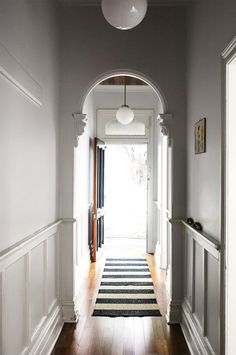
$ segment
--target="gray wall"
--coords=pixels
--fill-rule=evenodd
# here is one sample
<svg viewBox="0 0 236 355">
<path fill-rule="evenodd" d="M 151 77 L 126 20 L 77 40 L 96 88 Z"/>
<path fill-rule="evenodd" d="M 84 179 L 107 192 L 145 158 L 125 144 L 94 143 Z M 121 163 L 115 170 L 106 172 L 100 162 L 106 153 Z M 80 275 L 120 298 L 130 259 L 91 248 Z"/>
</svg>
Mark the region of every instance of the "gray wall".
<svg viewBox="0 0 236 355">
<path fill-rule="evenodd" d="M 100 7 L 79 7 L 62 6 L 61 11 L 61 94 L 61 111 L 62 125 L 67 125 L 68 136 L 64 130 L 63 144 L 64 148 L 64 164 L 70 154 L 68 144 L 71 139 L 68 126 L 71 122 L 71 113 L 78 110 L 81 97 L 88 86 L 99 76 L 108 71 L 123 69 L 128 69 L 140 72 L 149 77 L 159 86 L 164 94 L 167 104 L 167 111 L 174 113 L 173 130 L 176 152 L 175 178 L 176 188 L 174 192 L 176 200 L 182 201 L 173 207 L 175 215 L 185 215 L 185 209 L 185 125 L 185 11 L 183 7 L 169 7 L 153 8 L 147 12 L 147 16 L 141 24 L 131 31 L 120 31 L 113 28 L 104 20 Z M 71 196 L 65 194 L 63 181 L 70 180 L 70 172 L 63 169 L 62 186 L 62 203 L 61 214 L 72 215 L 72 204 L 67 202 L 72 201 L 73 192 L 67 187 L 67 191 Z"/>
<path fill-rule="evenodd" d="M 59 283 L 60 267 L 58 258 L 59 244 L 59 226 L 55 224 L 49 228 L 46 227 L 57 220 L 59 215 L 58 190 L 59 175 L 58 164 L 59 131 L 58 126 L 58 99 L 59 95 L 58 84 L 58 41 L 57 12 L 51 1 L 0 0 L 0 71 L 5 70 L 6 77 L 0 74 L 0 222 L 1 229 L 0 240 L 0 302 L 1 306 L 0 323 L 4 325 L 1 329 L 1 353 L 7 355 L 49 353 L 62 327 L 61 302 Z M 39 99 L 41 106 L 30 100 L 29 96 Z M 24 243 L 25 237 L 29 241 Z M 9 253 L 8 247 L 12 247 Z M 21 87 L 21 92 L 17 86 Z"/>
<path fill-rule="evenodd" d="M 149 78 L 160 87 L 167 104 L 167 111 L 174 114 L 171 130 L 174 140 L 173 196 L 173 217 L 183 216 L 186 214 L 185 207 L 185 181 L 186 173 L 185 168 L 186 156 L 185 141 L 186 133 L 185 110 L 185 72 L 186 68 L 185 57 L 185 8 L 181 6 L 149 8 L 146 16 L 143 22 L 131 31 L 120 31 L 110 26 L 104 19 L 100 7 L 89 6 L 79 7 L 79 6 L 62 6 L 60 16 L 60 34 L 61 44 L 60 67 L 61 71 L 60 86 L 60 108 L 62 136 L 61 153 L 61 168 L 60 213 L 62 217 L 70 217 L 74 216 L 73 205 L 73 156 L 74 152 L 73 139 L 73 124 L 71 116 L 73 112 L 81 111 L 81 99 L 88 87 L 99 77 L 108 72 L 124 69 L 141 73 Z M 182 239 L 178 228 L 174 228 L 174 234 L 172 248 L 176 251 L 173 255 L 173 284 L 171 298 L 179 301 L 182 297 L 182 288 L 181 281 Z M 70 240 L 72 246 L 72 227 L 67 228 L 65 240 Z"/>
<path fill-rule="evenodd" d="M 20 0 L 16 1 L 0 0 L 0 45 L 4 47 L 14 63 L 12 70 L 9 74 L 13 76 L 19 76 L 22 70 L 29 82 L 36 82 L 42 93 L 42 106 L 37 106 L 28 99 L 2 76 L 0 76 L 0 149 L 1 174 L 0 179 L 0 194 L 1 198 L 0 215 L 1 232 L 0 243 L 0 250 L 8 247 L 57 219 L 58 215 L 58 158 L 57 154 L 58 148 L 58 60 L 56 10 L 49 2 L 32 2 Z"/>
<path fill-rule="evenodd" d="M 187 143 L 187 215 L 200 222 L 203 226 L 205 232 L 217 239 L 221 240 L 221 130 L 222 106 L 221 53 L 236 34 L 236 1 L 207 0 L 195 2 L 188 10 L 187 23 Z M 221 329 L 222 311 L 220 307 L 220 289 L 221 285 L 220 274 L 220 260 L 213 255 L 211 250 L 206 250 L 203 244 L 193 241 L 194 249 L 191 245 L 194 233 L 186 231 L 185 290 L 184 315 L 183 319 L 192 319 L 195 332 L 203 344 L 199 348 L 222 355 L 224 351 L 221 335 L 225 332 Z M 194 125 L 201 117 L 206 117 L 206 153 L 197 155 L 194 154 Z"/>
<path fill-rule="evenodd" d="M 188 169 L 187 178 L 188 182 L 187 201 L 187 214 L 202 223 L 204 230 L 215 238 L 220 239 L 220 195 L 221 183 L 220 179 L 221 169 L 221 63 L 221 53 L 236 33 L 236 27 L 235 23 L 236 15 L 236 2 L 231 0 L 208 0 L 198 2 L 191 7 L 188 14 L 188 32 L 187 77 L 187 142 L 188 148 L 187 153 L 188 157 L 187 161 Z M 206 149 L 206 154 L 194 155 L 194 123 L 203 117 L 206 117 L 207 134 Z"/>
</svg>

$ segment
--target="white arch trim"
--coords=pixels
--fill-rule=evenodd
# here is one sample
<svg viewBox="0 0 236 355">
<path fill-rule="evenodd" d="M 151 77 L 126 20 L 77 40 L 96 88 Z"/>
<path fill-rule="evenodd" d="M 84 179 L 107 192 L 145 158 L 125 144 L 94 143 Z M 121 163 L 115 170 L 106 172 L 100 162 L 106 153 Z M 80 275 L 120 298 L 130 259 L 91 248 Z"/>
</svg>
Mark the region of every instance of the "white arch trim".
<svg viewBox="0 0 236 355">
<path fill-rule="evenodd" d="M 79 112 L 83 113 L 83 109 L 85 100 L 86 98 L 93 89 L 101 82 L 111 77 L 125 75 L 135 77 L 147 83 L 153 90 L 156 94 L 158 98 L 159 98 L 162 105 L 162 112 L 160 113 L 166 113 L 167 111 L 167 103 L 164 95 L 158 85 L 150 78 L 147 75 L 135 70 L 123 69 L 116 69 L 118 70 L 114 70 L 108 71 L 100 75 L 90 82 L 84 91 L 84 92 L 80 99 L 79 104 Z"/>
<path fill-rule="evenodd" d="M 84 103 L 87 97 L 90 93 L 98 84 L 107 79 L 111 77 L 125 75 L 132 76 L 141 80 L 147 83 L 153 90 L 161 103 L 162 109 L 160 113 L 164 119 L 165 117 L 171 115 L 166 113 L 167 105 L 165 97 L 158 85 L 150 78 L 142 73 L 134 70 L 122 69 L 109 71 L 102 74 L 89 83 L 79 101 L 79 113 L 73 113 L 72 116 L 73 116 L 75 129 L 74 130 L 75 135 L 74 138 L 74 146 L 77 147 L 79 138 L 83 133 L 87 123 L 88 119 L 87 114 L 83 113 L 84 107 Z"/>
</svg>

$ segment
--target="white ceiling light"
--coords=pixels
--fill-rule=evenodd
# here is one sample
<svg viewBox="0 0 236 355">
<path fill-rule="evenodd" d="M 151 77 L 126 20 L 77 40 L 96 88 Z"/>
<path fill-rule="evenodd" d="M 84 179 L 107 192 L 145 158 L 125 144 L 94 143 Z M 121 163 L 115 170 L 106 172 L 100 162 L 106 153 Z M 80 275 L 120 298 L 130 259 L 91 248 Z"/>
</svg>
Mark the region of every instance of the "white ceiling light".
<svg viewBox="0 0 236 355">
<path fill-rule="evenodd" d="M 132 122 L 134 118 L 134 113 L 130 107 L 126 104 L 126 84 L 125 82 L 124 89 L 124 104 L 117 110 L 116 117 L 119 122 L 124 125 L 126 125 Z"/>
<path fill-rule="evenodd" d="M 112 26 L 122 30 L 127 30 L 132 28 L 138 25 L 143 19 L 146 13 L 147 9 L 147 0 L 102 0 L 102 11 L 105 18 Z"/>
</svg>

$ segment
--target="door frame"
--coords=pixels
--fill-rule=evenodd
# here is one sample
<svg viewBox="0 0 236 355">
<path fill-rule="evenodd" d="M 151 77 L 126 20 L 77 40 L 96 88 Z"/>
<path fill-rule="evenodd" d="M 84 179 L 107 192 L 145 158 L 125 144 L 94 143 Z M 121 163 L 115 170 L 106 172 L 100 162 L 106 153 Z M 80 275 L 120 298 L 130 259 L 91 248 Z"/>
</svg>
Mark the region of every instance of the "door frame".
<svg viewBox="0 0 236 355">
<path fill-rule="evenodd" d="M 151 205 L 152 207 L 153 191 L 153 143 L 151 138 L 129 138 L 105 139 L 106 145 L 132 145 L 147 144 L 147 215 L 146 238 L 146 253 L 154 253 L 154 246 L 152 246 L 153 240 L 152 227 L 153 217 L 152 210 Z"/>
<path fill-rule="evenodd" d="M 222 90 L 221 88 L 222 96 L 222 114 L 221 137 L 222 142 L 221 147 L 221 267 L 220 271 L 221 275 L 221 320 L 220 343 L 221 344 L 220 351 L 221 355 L 227 354 L 227 288 L 228 290 L 227 277 L 228 272 L 227 269 L 227 246 L 228 248 L 227 237 L 227 193 L 226 189 L 227 167 L 226 163 L 227 159 L 226 125 L 227 119 L 227 68 L 230 63 L 236 58 L 236 35 L 222 53 L 221 57 L 222 79 Z"/>
</svg>

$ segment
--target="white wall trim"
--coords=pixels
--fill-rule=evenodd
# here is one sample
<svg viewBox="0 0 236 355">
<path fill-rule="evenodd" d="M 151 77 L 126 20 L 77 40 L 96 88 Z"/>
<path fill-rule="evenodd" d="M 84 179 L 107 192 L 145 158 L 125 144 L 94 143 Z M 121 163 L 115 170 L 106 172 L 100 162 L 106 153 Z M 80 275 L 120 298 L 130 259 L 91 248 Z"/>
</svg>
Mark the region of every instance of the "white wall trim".
<svg viewBox="0 0 236 355">
<path fill-rule="evenodd" d="M 78 110 L 83 113 L 84 103 L 85 101 L 90 92 L 100 83 L 104 80 L 109 78 L 113 76 L 120 76 L 127 75 L 135 77 L 147 83 L 154 91 L 154 92 L 158 97 L 161 103 L 162 108 L 162 112 L 166 112 L 167 108 L 167 102 L 165 96 L 162 92 L 162 90 L 157 86 L 159 85 L 146 75 L 138 71 L 131 69 L 113 69 L 115 70 L 108 71 L 103 73 L 88 83 L 80 99 L 78 106 Z"/>
<path fill-rule="evenodd" d="M 82 267 L 78 267 L 78 271 L 83 274 L 83 279 L 81 283 L 79 285 L 77 294 L 75 295 L 74 304 L 75 312 L 77 316 L 77 319 L 81 314 L 83 305 L 84 297 L 82 297 L 83 293 L 80 291 L 82 290 L 87 278 L 89 273 L 91 263 L 90 258 L 90 253 L 89 249 L 87 253 L 85 256 L 82 261 L 83 265 Z"/>
<path fill-rule="evenodd" d="M 166 315 L 166 319 L 168 324 L 179 324 L 181 321 L 181 310 L 182 312 L 181 305 L 181 301 L 170 301 L 170 304 L 169 302 L 168 307 Z"/>
<path fill-rule="evenodd" d="M 170 120 L 172 120 L 173 116 L 171 113 L 162 113 L 157 116 L 157 120 L 160 126 L 162 135 L 164 136 L 168 136 L 166 137 L 171 138 L 170 129 Z"/>
<path fill-rule="evenodd" d="M 61 218 L 61 222 L 64 223 L 75 223 L 76 221 L 76 219 L 74 218 Z"/>
<path fill-rule="evenodd" d="M 4 325 L 3 323 L 4 315 L 3 298 L 4 279 L 4 274 L 2 271 L 0 274 L 0 316 L 1 314 L 0 323 L 0 355 L 3 355 L 4 344 L 3 329 Z"/>
<path fill-rule="evenodd" d="M 75 306 L 74 302 L 64 301 L 63 300 L 62 307 L 62 317 L 64 322 L 69 323 L 73 323 L 77 322 L 78 318 L 77 314 L 75 310 Z"/>
<path fill-rule="evenodd" d="M 215 333 L 219 334 L 219 325 L 216 321 L 213 327 L 212 325 L 211 316 L 208 311 L 208 307 L 210 307 L 210 302 L 215 302 L 215 299 L 212 294 L 208 295 L 209 287 L 212 287 L 210 278 L 219 273 L 220 255 L 221 255 L 220 251 L 215 248 L 221 246 L 217 241 L 215 245 L 211 245 L 212 237 L 210 240 L 210 245 L 206 240 L 206 236 L 201 232 L 197 231 L 186 223 L 184 220 L 176 219 L 175 222 L 183 225 L 183 234 L 185 239 L 184 270 L 185 285 L 184 290 L 184 300 L 182 304 L 182 318 L 181 325 L 185 337 L 192 354 L 207 355 L 215 353 L 207 336 L 212 337 L 212 329 L 214 329 Z M 200 280 L 197 274 L 198 270 L 196 269 L 200 263 L 201 267 L 201 275 Z M 208 267 L 210 260 L 214 260 L 215 257 L 214 265 L 214 269 Z M 216 290 L 216 294 L 220 285 L 220 278 L 215 284 Z M 220 311 L 216 306 L 217 317 L 220 317 Z M 213 298 L 210 300 L 209 297 Z"/>
<path fill-rule="evenodd" d="M 49 315 L 46 319 L 46 316 L 41 324 L 41 327 L 37 330 L 33 338 L 33 341 L 30 349 L 26 349 L 26 354 L 33 355 L 50 355 L 60 333 L 63 326 L 63 322 L 61 316 L 61 308 L 59 304 L 55 303 L 53 306 Z M 38 335 L 36 338 L 36 334 Z"/>
<path fill-rule="evenodd" d="M 19 62 L 5 47 L 1 42 L 0 44 L 0 74 L 10 83 L 23 94 L 34 103 L 40 106 L 42 105 L 42 89 L 38 83 L 32 77 L 23 67 Z"/>
<path fill-rule="evenodd" d="M 58 258 L 60 233 L 59 232 L 59 227 L 61 219 L 48 225 L 36 232 L 25 238 L 20 242 L 1 253 L 0 262 L 0 311 L 2 309 L 0 323 L 0 333 L 1 343 L 0 354 L 4 354 L 9 345 L 10 338 L 6 336 L 3 330 L 3 326 L 7 321 L 10 316 L 11 320 L 15 316 L 10 314 L 10 305 L 7 303 L 9 286 L 5 287 L 8 281 L 7 274 L 8 270 L 21 258 L 24 262 L 24 268 L 19 269 L 19 277 L 24 277 L 25 281 L 23 286 L 24 291 L 21 295 L 21 303 L 25 311 L 24 319 L 21 326 L 24 328 L 24 340 L 25 348 L 21 350 L 21 355 L 49 355 L 63 326 L 62 311 L 60 296 L 57 285 L 58 285 L 60 276 L 60 261 Z M 41 263 L 42 267 L 41 269 L 42 285 L 41 289 L 43 301 L 42 317 L 34 329 L 32 329 L 31 320 L 31 307 L 33 294 L 30 293 L 32 279 L 31 275 L 31 266 L 34 261 L 31 255 L 32 251 L 41 245 L 42 250 Z M 55 293 L 55 299 L 48 305 L 49 287 L 49 271 L 50 249 L 55 256 L 55 261 L 54 272 L 50 274 L 52 279 L 56 286 Z M 54 250 L 48 248 L 50 239 L 55 237 L 55 244 L 50 244 Z M 8 308 L 8 314 L 4 308 L 5 304 Z M 14 274 L 16 278 L 18 274 Z"/>
<path fill-rule="evenodd" d="M 222 51 L 221 56 L 222 57 L 221 64 L 221 80 L 222 84 L 221 89 L 221 105 L 222 109 L 221 140 L 222 144 L 221 145 L 221 241 L 222 245 L 221 260 L 221 266 L 221 335 L 220 333 L 221 341 L 221 348 L 220 350 L 222 354 L 228 354 L 228 319 L 227 321 L 228 313 L 228 297 L 227 299 L 228 285 L 227 253 L 228 243 L 226 234 L 227 222 L 227 163 L 227 150 L 228 146 L 227 144 L 226 137 L 227 129 L 226 131 L 227 111 L 227 97 L 228 93 L 227 86 L 228 86 L 227 79 L 227 68 L 230 63 L 235 59 L 236 55 L 236 36 L 234 36 L 226 48 Z"/>
<path fill-rule="evenodd" d="M 78 147 L 78 142 L 80 137 L 84 132 L 85 128 L 87 124 L 88 118 L 86 114 L 80 113 L 73 113 L 72 116 L 73 116 L 74 124 L 74 146 L 77 147 Z"/>
<path fill-rule="evenodd" d="M 41 243 L 39 242 L 38 241 L 41 236 L 44 240 L 47 237 L 43 236 L 46 233 L 50 233 L 51 230 L 61 224 L 62 220 L 60 219 L 56 221 L 51 223 L 35 232 L 29 235 L 20 241 L 9 247 L 5 249 L 0 252 L 0 266 L 3 262 L 4 260 L 8 258 L 12 255 L 15 254 L 23 249 L 28 248 L 28 250 L 32 249 L 33 245 L 33 244 L 37 244 Z M 0 271 L 1 270 L 1 266 L 0 267 Z"/>
<path fill-rule="evenodd" d="M 234 37 L 228 45 L 223 51 L 222 54 L 222 58 L 227 59 L 227 63 L 229 59 L 230 61 L 230 57 L 233 56 L 234 56 L 234 51 L 236 48 L 236 36 L 234 36 Z"/>
<path fill-rule="evenodd" d="M 199 231 L 190 226 L 185 220 L 181 219 L 172 218 L 168 221 L 170 221 L 170 223 L 179 223 L 183 224 L 184 227 L 191 232 L 191 237 L 199 244 L 218 260 L 220 259 L 220 257 L 221 245 L 219 241 L 207 234 Z"/>
<path fill-rule="evenodd" d="M 192 313 L 190 305 L 185 301 L 182 306 L 182 316 L 181 327 L 185 337 L 187 343 L 189 348 L 192 355 L 216 355 L 210 344 L 208 340 L 204 335 L 199 332 L 199 327 L 196 321 L 196 318 Z"/>
</svg>

